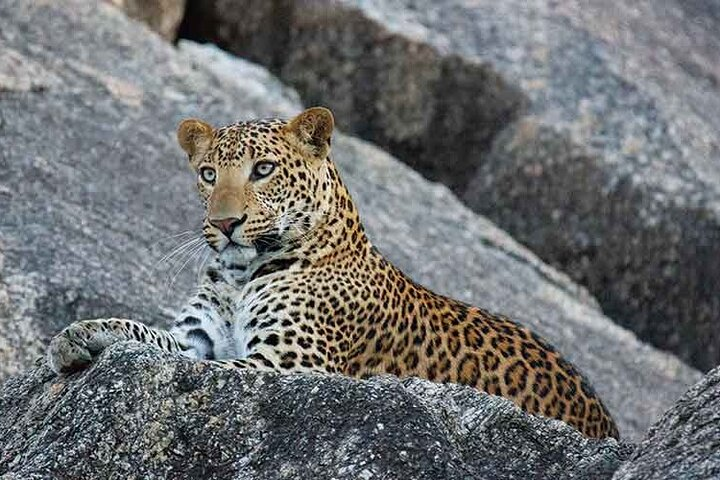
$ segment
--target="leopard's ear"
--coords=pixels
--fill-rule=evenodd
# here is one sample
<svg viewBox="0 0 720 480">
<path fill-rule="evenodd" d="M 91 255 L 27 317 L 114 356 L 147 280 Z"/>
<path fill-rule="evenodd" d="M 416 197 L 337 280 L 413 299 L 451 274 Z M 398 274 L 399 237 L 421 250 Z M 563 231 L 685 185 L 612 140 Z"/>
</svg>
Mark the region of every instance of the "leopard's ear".
<svg viewBox="0 0 720 480">
<path fill-rule="evenodd" d="M 328 109 L 323 107 L 313 107 L 304 111 L 289 122 L 285 128 L 296 137 L 300 144 L 308 148 L 311 154 L 319 158 L 326 158 L 330 150 L 331 137 L 334 127 L 334 120 L 332 112 Z"/>
<path fill-rule="evenodd" d="M 191 164 L 195 165 L 196 159 L 205 154 L 210 147 L 213 135 L 213 128 L 207 123 L 197 119 L 185 119 L 179 124 L 177 134 L 178 141 L 182 149 L 188 154 Z"/>
</svg>

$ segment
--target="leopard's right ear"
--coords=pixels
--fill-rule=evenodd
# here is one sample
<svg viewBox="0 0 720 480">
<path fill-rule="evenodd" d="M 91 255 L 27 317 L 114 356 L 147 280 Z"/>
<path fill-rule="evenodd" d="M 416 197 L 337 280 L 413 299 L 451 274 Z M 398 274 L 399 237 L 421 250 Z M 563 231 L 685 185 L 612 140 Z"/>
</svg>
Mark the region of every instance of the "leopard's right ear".
<svg viewBox="0 0 720 480">
<path fill-rule="evenodd" d="M 185 119 L 179 125 L 177 133 L 178 141 L 181 147 L 189 156 L 191 164 L 195 164 L 198 157 L 204 155 L 210 147 L 213 135 L 213 128 L 209 124 L 198 119 Z"/>
</svg>

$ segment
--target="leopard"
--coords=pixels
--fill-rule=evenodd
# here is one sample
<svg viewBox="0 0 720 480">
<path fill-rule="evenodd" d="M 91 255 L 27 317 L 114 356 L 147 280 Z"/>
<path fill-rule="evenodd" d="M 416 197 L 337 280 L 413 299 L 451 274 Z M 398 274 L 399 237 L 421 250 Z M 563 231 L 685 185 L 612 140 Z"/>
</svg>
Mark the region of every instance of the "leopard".
<svg viewBox="0 0 720 480">
<path fill-rule="evenodd" d="M 616 423 L 585 377 L 544 338 L 506 316 L 444 296 L 418 284 L 390 262 L 368 238 L 358 210 L 331 157 L 331 141 L 336 122 L 330 109 L 313 106 L 289 120 L 271 119 L 248 120 L 217 128 L 199 119 L 183 119 L 177 130 L 177 140 L 197 178 L 197 188 L 204 211 L 202 235 L 214 254 L 200 278 L 199 287 L 179 311 L 170 329 L 155 328 L 123 317 L 75 321 L 50 340 L 46 356 L 50 368 L 58 375 L 72 374 L 89 366 L 106 347 L 118 341 L 141 342 L 203 362 L 211 362 L 226 368 L 266 372 L 338 374 L 363 379 L 377 375 L 424 378 L 433 382 L 460 384 L 506 398 L 530 414 L 561 420 L 589 438 L 619 438 Z"/>
</svg>

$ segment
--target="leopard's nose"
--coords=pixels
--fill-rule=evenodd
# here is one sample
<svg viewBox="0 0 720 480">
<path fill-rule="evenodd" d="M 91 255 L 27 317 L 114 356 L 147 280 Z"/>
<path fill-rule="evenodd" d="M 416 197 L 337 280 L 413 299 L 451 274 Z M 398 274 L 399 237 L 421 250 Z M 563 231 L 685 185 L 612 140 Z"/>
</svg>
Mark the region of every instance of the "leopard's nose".
<svg viewBox="0 0 720 480">
<path fill-rule="evenodd" d="M 235 229 L 243 224 L 247 218 L 247 213 L 240 218 L 234 217 L 219 219 L 211 219 L 210 223 L 221 231 L 226 237 L 231 238 Z"/>
</svg>

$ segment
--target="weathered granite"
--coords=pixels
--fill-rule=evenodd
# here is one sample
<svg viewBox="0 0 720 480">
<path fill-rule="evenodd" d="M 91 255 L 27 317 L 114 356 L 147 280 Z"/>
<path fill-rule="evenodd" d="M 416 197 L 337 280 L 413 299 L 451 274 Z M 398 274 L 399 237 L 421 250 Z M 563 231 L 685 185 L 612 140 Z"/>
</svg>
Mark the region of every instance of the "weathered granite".
<svg viewBox="0 0 720 480">
<path fill-rule="evenodd" d="M 614 480 L 655 480 L 668 479 L 699 480 L 720 478 L 720 407 L 720 366 L 707 374 L 703 380 L 689 390 L 652 428 L 632 456 L 613 477 Z"/>
<path fill-rule="evenodd" d="M 116 478 L 173 479 L 412 479 L 609 479 L 632 449 L 613 440 L 589 440 L 562 422 L 529 416 L 504 399 L 456 385 L 439 385 L 417 379 L 401 380 L 388 376 L 359 381 L 339 376 L 262 374 L 232 371 L 164 354 L 150 346 L 126 343 L 112 346 L 88 372 L 55 379 L 45 366 L 37 367 L 22 376 L 9 380 L 0 391 L 0 473 L 3 479 L 69 478 L 78 479 Z"/>
<path fill-rule="evenodd" d="M 120 8 L 131 17 L 147 24 L 151 29 L 155 31 L 167 40 L 172 41 L 176 39 L 180 24 L 184 16 L 185 10 L 186 0 L 108 0 L 113 4 Z"/>
</svg>

